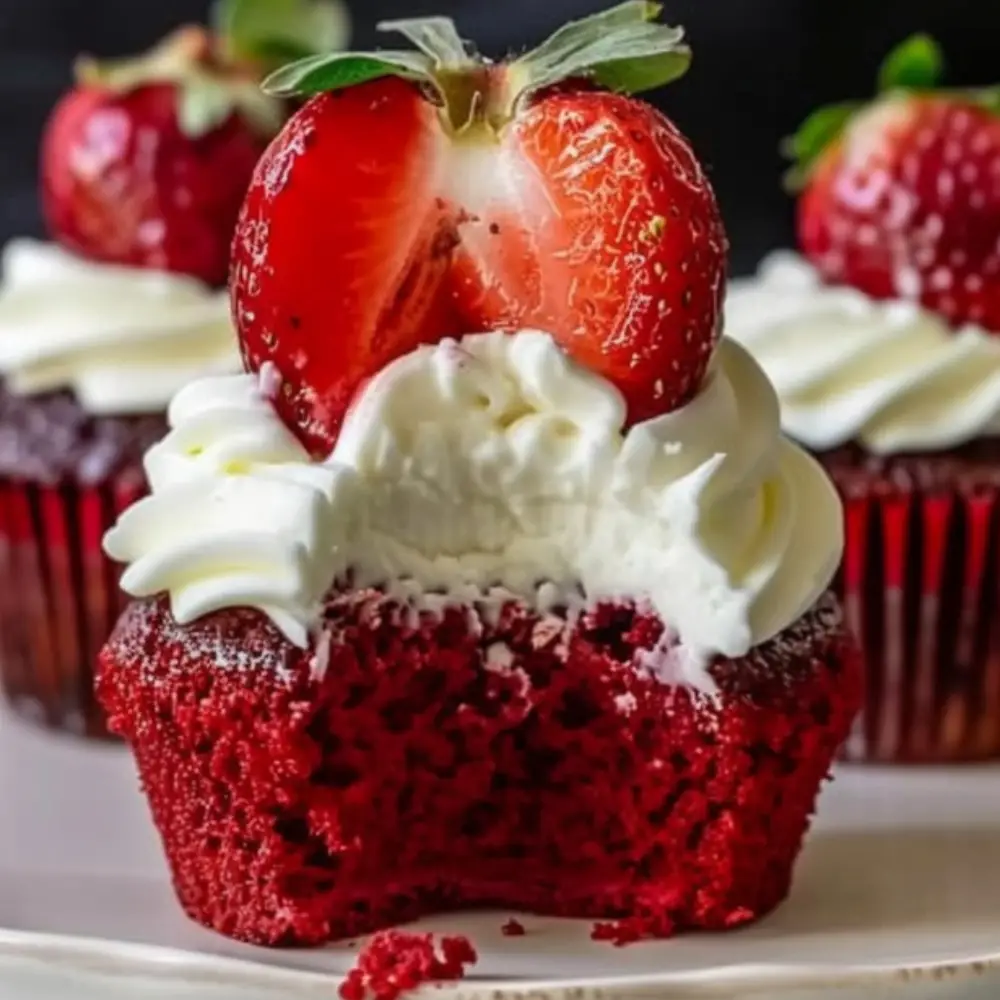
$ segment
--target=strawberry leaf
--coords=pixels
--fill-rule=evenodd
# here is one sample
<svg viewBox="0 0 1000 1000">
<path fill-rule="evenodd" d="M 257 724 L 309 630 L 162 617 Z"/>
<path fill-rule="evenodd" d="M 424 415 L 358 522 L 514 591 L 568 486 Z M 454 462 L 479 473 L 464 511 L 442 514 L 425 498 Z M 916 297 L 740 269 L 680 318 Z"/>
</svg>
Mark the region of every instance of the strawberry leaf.
<svg viewBox="0 0 1000 1000">
<path fill-rule="evenodd" d="M 210 77 L 202 75 L 183 84 L 178 91 L 178 104 L 177 108 L 178 124 L 182 132 L 190 138 L 198 138 L 212 131 L 228 119 L 235 110 L 235 104 L 231 93 L 224 83 Z"/>
<path fill-rule="evenodd" d="M 377 24 L 377 30 L 384 32 L 397 32 L 402 34 L 420 50 L 432 59 L 436 66 L 453 66 L 467 64 L 470 58 L 467 45 L 458 34 L 453 21 L 446 17 L 426 17 L 420 18 L 383 21 Z"/>
<path fill-rule="evenodd" d="M 478 121 L 498 130 L 516 113 L 519 102 L 538 90 L 572 78 L 587 78 L 606 88 L 633 93 L 655 88 L 684 74 L 692 58 L 682 29 L 656 23 L 662 7 L 647 0 L 626 0 L 611 9 L 567 24 L 542 44 L 522 57 L 497 67 L 477 56 L 471 46 L 461 39 L 450 18 L 430 17 L 381 22 L 379 30 L 402 32 L 420 51 L 347 53 L 305 58 L 272 74 L 263 84 L 268 94 L 285 97 L 341 89 L 391 74 L 422 83 L 444 108 L 450 128 L 458 132 Z"/>
<path fill-rule="evenodd" d="M 318 53 L 332 52 L 342 49 L 349 35 L 349 13 L 341 0 L 217 0 L 212 13 L 214 29 L 230 58 L 258 60 L 272 66 Z"/>
<path fill-rule="evenodd" d="M 865 106 L 862 102 L 843 102 L 818 109 L 808 116 L 796 133 L 783 143 L 782 152 L 795 163 L 786 176 L 786 185 L 796 190 L 805 181 L 816 162 L 827 148 L 839 139 L 853 116 Z"/>
<path fill-rule="evenodd" d="M 558 62 L 604 35 L 620 28 L 655 20 L 661 11 L 661 5 L 643 0 L 627 0 L 617 6 L 566 24 L 559 29 L 540 45 L 523 56 L 521 60 L 542 67 Z"/>
<path fill-rule="evenodd" d="M 607 59 L 603 58 L 602 46 L 581 54 L 582 73 L 602 86 L 615 91 L 633 94 L 655 89 L 683 76 L 691 64 L 691 50 L 681 43 L 683 36 L 681 29 L 667 29 L 677 33 L 668 38 L 661 25 L 645 25 L 642 30 L 635 30 L 630 36 L 605 46 L 613 56 Z"/>
<path fill-rule="evenodd" d="M 609 10 L 566 25 L 541 45 L 513 63 L 511 69 L 518 82 L 519 95 L 523 96 L 566 79 L 584 76 L 609 89 L 634 93 L 656 88 L 683 75 L 691 62 L 691 51 L 683 42 L 684 30 L 655 22 L 661 10 L 659 4 L 636 0 L 630 0 Z"/>
<path fill-rule="evenodd" d="M 940 83 L 944 70 L 944 58 L 940 48 L 934 39 L 925 34 L 915 34 L 891 51 L 881 66 L 878 77 L 878 92 L 894 90 L 932 90 Z"/>
<path fill-rule="evenodd" d="M 274 135 L 280 128 L 285 116 L 281 103 L 262 92 L 252 74 L 232 72 L 212 61 L 211 37 L 202 27 L 185 27 L 179 29 L 146 54 L 128 59 L 99 62 L 85 57 L 76 62 L 76 76 L 81 83 L 122 94 L 152 83 L 167 83 L 175 86 L 177 93 L 177 119 L 180 130 L 190 138 L 197 139 L 220 127 L 233 113 L 238 114 L 256 132 L 266 137 Z"/>
<path fill-rule="evenodd" d="M 281 103 L 263 93 L 253 79 L 229 79 L 204 71 L 194 70 L 178 81 L 178 126 L 184 134 L 193 139 L 200 138 L 225 123 L 231 115 L 237 114 L 256 132 L 265 137 L 273 136 L 281 128 L 285 115 Z"/>
<path fill-rule="evenodd" d="M 310 57 L 291 64 L 271 74 L 263 83 L 265 93 L 276 97 L 301 96 L 344 89 L 387 76 L 395 76 L 433 85 L 433 63 L 429 57 L 421 53 L 402 50 L 365 53 L 337 53 Z"/>
</svg>

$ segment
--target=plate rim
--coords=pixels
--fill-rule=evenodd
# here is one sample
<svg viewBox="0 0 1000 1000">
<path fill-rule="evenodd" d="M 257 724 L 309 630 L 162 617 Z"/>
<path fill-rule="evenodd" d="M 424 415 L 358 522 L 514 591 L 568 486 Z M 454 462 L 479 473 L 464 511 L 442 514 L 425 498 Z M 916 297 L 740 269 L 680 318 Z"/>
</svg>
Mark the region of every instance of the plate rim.
<svg viewBox="0 0 1000 1000">
<path fill-rule="evenodd" d="M 734 988 L 748 999 L 777 991 L 842 989 L 932 980 L 964 980 L 996 973 L 1000 984 L 1000 944 L 995 952 L 963 960 L 951 959 L 882 967 L 786 966 L 770 964 L 745 964 L 693 971 L 551 979 L 468 978 L 454 982 L 437 983 L 417 992 L 448 1000 L 607 1000 L 620 997 L 657 997 L 663 1000 L 686 1000 L 692 996 L 731 997 Z M 192 987 L 210 986 L 278 992 L 289 999 L 319 997 L 331 1000 L 331 987 L 344 979 L 340 974 L 275 966 L 242 958 L 215 955 L 154 944 L 125 942 L 102 938 L 0 928 L 0 970 L 10 960 L 74 969 L 123 980 L 154 976 Z"/>
</svg>

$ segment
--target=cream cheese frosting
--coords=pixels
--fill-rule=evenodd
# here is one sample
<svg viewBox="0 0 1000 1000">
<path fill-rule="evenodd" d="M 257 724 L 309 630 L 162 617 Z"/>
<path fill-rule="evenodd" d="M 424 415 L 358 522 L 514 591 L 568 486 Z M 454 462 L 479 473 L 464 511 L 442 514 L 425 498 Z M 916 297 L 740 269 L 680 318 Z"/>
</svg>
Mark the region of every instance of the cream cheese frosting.
<svg viewBox="0 0 1000 1000">
<path fill-rule="evenodd" d="M 574 363 L 542 332 L 476 334 L 414 351 L 392 363 L 367 384 L 345 421 L 336 448 L 326 462 L 311 462 L 270 405 L 276 373 L 201 380 L 179 394 L 170 409 L 171 432 L 146 458 L 153 493 L 126 512 L 105 540 L 109 556 L 129 564 L 122 584 L 134 597 L 169 592 L 175 616 L 183 623 L 221 607 L 254 606 L 266 612 L 291 641 L 303 645 L 325 590 L 348 569 L 357 585 L 377 585 L 411 604 L 517 596 L 538 606 L 561 604 L 577 610 L 601 600 L 628 599 L 652 606 L 677 636 L 679 653 L 667 669 L 673 679 L 708 687 L 704 665 L 712 655 L 740 656 L 798 619 L 826 589 L 842 551 L 841 507 L 819 465 L 780 434 L 777 398 L 760 368 L 740 345 L 723 340 L 700 394 L 681 410 L 627 428 L 625 401 L 614 386 Z"/>
<path fill-rule="evenodd" d="M 21 238 L 8 243 L 3 251 L 0 293 L 0 374 L 14 393 L 31 394 L 60 389 L 72 390 L 85 410 L 96 415 L 163 412 L 173 395 L 191 380 L 207 373 L 239 371 L 240 363 L 226 293 L 214 291 L 191 277 L 84 261 L 51 244 Z"/>
<path fill-rule="evenodd" d="M 755 277 L 732 282 L 726 304 L 726 334 L 744 345 L 763 367 L 780 397 L 783 430 L 817 452 L 855 440 L 874 454 L 947 449 L 980 437 L 1000 434 L 1000 337 L 974 325 L 953 331 L 941 318 L 912 301 L 877 301 L 852 288 L 825 285 L 811 265 L 795 253 L 781 252 L 766 258 Z"/>
<path fill-rule="evenodd" d="M 146 454 L 144 465 L 152 494 L 126 510 L 103 540 L 109 557 L 129 564 L 120 583 L 126 592 L 139 598 L 169 592 L 175 619 L 182 625 L 222 608 L 243 606 L 261 609 L 292 642 L 303 647 L 331 579 L 334 554 L 341 547 L 354 503 L 347 497 L 353 478 L 349 468 L 312 462 L 304 448 L 283 425 L 254 375 L 204 377 L 177 393 L 168 410 L 169 434 Z"/>
</svg>

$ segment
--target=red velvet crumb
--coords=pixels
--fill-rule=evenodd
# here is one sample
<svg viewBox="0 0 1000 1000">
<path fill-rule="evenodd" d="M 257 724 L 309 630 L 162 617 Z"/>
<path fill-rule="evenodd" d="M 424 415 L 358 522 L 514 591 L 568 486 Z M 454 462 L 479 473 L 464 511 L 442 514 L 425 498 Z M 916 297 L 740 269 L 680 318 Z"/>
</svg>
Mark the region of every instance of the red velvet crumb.
<svg viewBox="0 0 1000 1000">
<path fill-rule="evenodd" d="M 429 913 L 481 907 L 607 922 L 632 919 L 599 936 L 621 941 L 691 930 L 726 930 L 770 912 L 785 897 L 820 786 L 860 704 L 864 686 L 857 654 L 835 603 L 824 600 L 792 627 L 738 659 L 719 658 L 708 668 L 719 693 L 711 700 L 661 677 L 672 654 L 659 618 L 631 605 L 602 605 L 574 618 L 511 601 L 495 614 L 463 606 L 417 617 L 376 590 L 331 594 L 316 648 L 294 648 L 256 610 L 228 609 L 180 627 L 163 598 L 132 604 L 102 654 L 99 693 L 113 728 L 131 744 L 181 903 L 191 918 L 241 941 L 281 947 L 317 945 L 405 925 Z M 393 962 L 391 988 L 427 971 L 434 951 L 420 964 L 405 956 Z M 371 989 L 363 966 L 347 990 Z"/>
<path fill-rule="evenodd" d="M 650 936 L 647 921 L 632 919 L 623 919 L 618 921 L 608 922 L 596 922 L 593 926 L 591 934 L 591 940 L 609 942 L 616 947 L 622 947 L 639 941 Z M 673 932 L 672 928 L 667 928 L 662 936 L 669 937 Z"/>
<path fill-rule="evenodd" d="M 525 927 L 518 920 L 511 918 L 502 926 L 501 931 L 504 936 L 511 937 L 524 936 L 526 933 Z"/>
<path fill-rule="evenodd" d="M 355 965 L 339 988 L 341 1000 L 366 1000 L 370 997 L 380 1000 L 393 1000 L 427 982 L 457 980 L 464 976 L 465 967 L 478 961 L 476 952 L 469 939 L 459 936 L 441 938 L 439 954 L 432 934 L 414 934 L 390 930 L 377 933 L 359 954 Z"/>
</svg>

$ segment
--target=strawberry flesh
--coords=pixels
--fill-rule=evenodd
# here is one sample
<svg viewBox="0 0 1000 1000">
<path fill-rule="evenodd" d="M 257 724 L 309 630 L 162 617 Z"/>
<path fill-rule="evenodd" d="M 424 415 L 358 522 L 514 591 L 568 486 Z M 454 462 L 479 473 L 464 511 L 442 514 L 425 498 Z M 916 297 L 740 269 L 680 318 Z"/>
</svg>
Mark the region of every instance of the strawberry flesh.
<svg viewBox="0 0 1000 1000">
<path fill-rule="evenodd" d="M 684 139 L 659 112 L 635 100 L 601 91 L 560 88 L 535 99 L 497 134 L 449 135 L 436 108 L 410 83 L 388 78 L 313 99 L 296 115 L 260 161 L 243 210 L 235 239 L 232 295 L 245 361 L 252 370 L 271 360 L 283 375 L 282 413 L 316 453 L 328 452 L 357 388 L 389 362 L 423 344 L 482 330 L 534 327 L 549 331 L 574 358 L 615 383 L 626 396 L 632 421 L 668 411 L 688 400 L 700 384 L 719 332 L 726 243 L 713 192 Z"/>
<path fill-rule="evenodd" d="M 700 165 L 676 128 L 651 106 L 620 95 L 603 92 L 580 94 L 559 92 L 537 101 L 503 134 L 496 169 L 497 182 L 483 205 L 460 230 L 462 241 L 455 256 L 455 294 L 460 314 L 471 324 L 495 328 L 539 328 L 552 333 L 576 360 L 614 382 L 626 397 L 633 422 L 682 406 L 697 391 L 716 340 L 726 245 L 715 202 Z"/>
<path fill-rule="evenodd" d="M 402 81 L 391 78 L 354 91 L 325 95 L 312 101 L 293 118 L 258 165 L 237 229 L 232 272 L 234 309 L 246 363 L 255 370 L 268 360 L 276 362 L 284 380 L 280 404 L 290 422 L 301 430 L 305 439 L 323 450 L 348 405 L 355 386 L 393 359 L 425 342 L 459 332 L 441 284 L 452 236 L 443 206 L 435 196 L 435 171 L 443 150 L 433 108 Z"/>
</svg>

